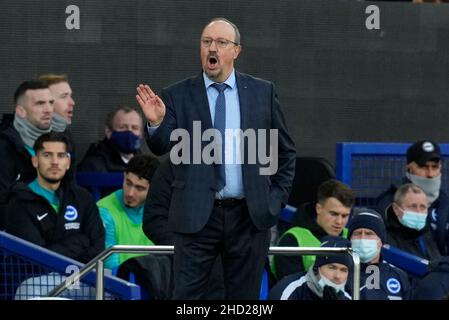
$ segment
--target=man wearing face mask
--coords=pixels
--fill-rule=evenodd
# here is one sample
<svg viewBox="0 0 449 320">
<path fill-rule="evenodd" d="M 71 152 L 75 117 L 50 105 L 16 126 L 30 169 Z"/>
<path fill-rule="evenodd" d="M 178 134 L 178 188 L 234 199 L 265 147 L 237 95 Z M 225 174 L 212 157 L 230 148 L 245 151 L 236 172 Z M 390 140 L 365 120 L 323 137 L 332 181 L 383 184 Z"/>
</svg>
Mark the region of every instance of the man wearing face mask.
<svg viewBox="0 0 449 320">
<path fill-rule="evenodd" d="M 105 137 L 102 141 L 92 144 L 89 148 L 84 158 L 78 166 L 78 172 L 98 172 L 102 173 L 117 172 L 123 172 L 127 164 L 134 155 L 141 153 L 142 125 L 142 118 L 138 111 L 134 108 L 129 106 L 120 105 L 108 114 L 105 125 Z"/>
<path fill-rule="evenodd" d="M 347 254 L 340 254 L 328 256 L 322 255 L 317 256 L 313 265 L 305 272 L 296 273 L 285 277 L 271 289 L 268 300 L 351 300 L 352 298 L 345 288 L 349 274 L 352 269 L 352 258 Z M 346 247 L 350 247 L 351 243 L 345 238 L 333 236 L 326 236 L 321 239 L 322 242 L 320 247 L 337 248 Z"/>
<path fill-rule="evenodd" d="M 410 146 L 407 151 L 407 159 L 406 172 L 401 184 L 412 183 L 420 187 L 425 193 L 430 205 L 428 209 L 427 224 L 429 224 L 431 231 L 441 253 L 445 254 L 449 254 L 449 243 L 448 230 L 449 226 L 448 222 L 449 218 L 449 198 L 445 191 L 441 189 L 442 160 L 439 145 L 429 140 L 421 140 Z M 392 185 L 390 188 L 377 198 L 377 207 L 380 213 L 386 213 L 386 209 L 393 201 L 394 195 L 398 188 L 397 185 Z"/>
<path fill-rule="evenodd" d="M 361 263 L 360 278 L 360 300 L 398 300 L 409 299 L 410 291 L 410 284 L 406 273 L 398 268 L 382 260 L 381 253 L 381 249 L 386 240 L 386 229 L 382 218 L 376 211 L 364 208 L 355 213 L 348 226 L 350 238 L 353 250 L 359 255 Z M 350 276 L 347 287 L 352 289 L 352 279 Z"/>
<path fill-rule="evenodd" d="M 428 212 L 428 200 L 423 190 L 414 184 L 408 183 L 399 187 L 394 196 L 394 200 L 390 207 L 387 208 L 386 216 L 387 243 L 400 249 L 425 259 L 432 260 L 440 257 L 441 253 L 426 223 Z"/>
</svg>

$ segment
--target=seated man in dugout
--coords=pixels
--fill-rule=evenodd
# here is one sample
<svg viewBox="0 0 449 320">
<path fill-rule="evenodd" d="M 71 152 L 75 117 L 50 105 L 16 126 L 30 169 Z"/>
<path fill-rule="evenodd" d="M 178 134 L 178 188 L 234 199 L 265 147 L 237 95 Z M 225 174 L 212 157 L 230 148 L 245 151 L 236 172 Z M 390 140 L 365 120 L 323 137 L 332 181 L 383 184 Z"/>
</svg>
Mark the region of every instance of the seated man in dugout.
<svg viewBox="0 0 449 320">
<path fill-rule="evenodd" d="M 104 130 L 105 134 L 105 138 L 98 142 L 91 144 L 84 157 L 77 167 L 78 172 L 96 172 L 100 173 L 121 172 L 125 170 L 126 166 L 133 156 L 141 153 L 142 132 L 143 122 L 142 117 L 138 111 L 133 107 L 121 105 L 108 114 L 106 121 Z"/>
<path fill-rule="evenodd" d="M 399 187 L 394 196 L 393 203 L 387 208 L 386 215 L 386 223 L 387 239 L 386 243 L 393 246 L 427 260 L 431 260 L 439 258 L 441 254 L 437 245 L 426 222 L 428 213 L 428 198 L 421 188 L 411 183 L 407 183 Z"/>
<path fill-rule="evenodd" d="M 321 243 L 319 239 L 327 235 L 347 237 L 347 230 L 345 227 L 348 221 L 351 210 L 355 202 L 355 193 L 348 186 L 337 180 L 331 179 L 321 184 L 318 189 L 317 196 L 317 203 L 307 203 L 298 209 L 293 221 L 293 227 L 288 230 L 280 237 L 279 246 L 288 247 L 318 247 Z M 296 256 L 289 256 L 278 255 L 274 256 L 271 270 L 278 280 L 290 274 L 308 270 L 315 260 L 315 256 L 310 255 Z"/>
<path fill-rule="evenodd" d="M 381 249 L 386 240 L 386 231 L 383 219 L 376 211 L 369 209 L 361 208 L 355 212 L 348 226 L 349 236 L 353 251 L 359 255 L 361 264 L 360 267 L 360 300 L 406 300 L 410 298 L 411 290 L 407 274 L 400 269 L 382 260 Z M 353 285 L 352 278 L 350 277 L 348 283 L 348 288 L 352 293 Z"/>
<path fill-rule="evenodd" d="M 285 277 L 273 287 L 269 294 L 268 300 L 352 300 L 351 296 L 345 288 L 349 275 L 352 275 L 352 259 L 348 253 L 334 255 L 318 255 L 314 262 L 309 268 L 307 272 L 300 272 Z M 324 236 L 320 247 L 325 248 L 348 248 L 352 244 L 346 239 L 341 237 L 329 236 Z"/>
<path fill-rule="evenodd" d="M 95 201 L 90 193 L 76 184 L 71 175 L 67 174 L 70 169 L 71 163 L 68 137 L 64 133 L 50 132 L 42 135 L 37 139 L 34 145 L 35 156 L 32 157 L 32 163 L 37 173 L 37 178 L 29 183 L 19 182 L 12 189 L 10 201 L 7 208 L 6 232 L 65 256 L 84 263 L 88 262 L 104 250 L 105 232 Z"/>
<path fill-rule="evenodd" d="M 426 195 L 429 203 L 427 219 L 426 223 L 428 226 L 441 253 L 447 255 L 449 252 L 449 198 L 447 194 L 441 186 L 442 176 L 443 160 L 441 155 L 440 148 L 438 144 L 429 140 L 422 140 L 416 142 L 407 149 L 406 158 L 405 175 L 398 184 L 392 184 L 389 189 L 382 193 L 377 199 L 377 206 L 378 212 L 382 214 L 384 219 L 386 219 L 386 211 L 393 201 L 395 193 L 400 185 L 408 183 L 413 183 L 422 189 Z"/>
<path fill-rule="evenodd" d="M 73 98 L 73 93 L 69 83 L 67 75 L 47 74 L 39 76 L 39 80 L 47 84 L 54 99 L 54 111 L 52 115 L 51 127 L 53 131 L 61 132 L 65 132 L 72 123 L 72 119 L 74 110 L 75 102 Z"/>
<path fill-rule="evenodd" d="M 106 231 L 106 248 L 116 245 L 153 245 L 153 242 L 145 234 L 142 228 L 142 221 L 145 202 L 150 189 L 153 176 L 159 164 L 159 160 L 147 155 L 139 155 L 132 158 L 125 169 L 122 188 L 103 198 L 97 202 Z M 139 256 L 139 254 L 131 254 L 121 253 L 119 254 L 114 254 L 106 260 L 105 265 L 109 269 L 114 270 L 121 264 L 132 257 Z"/>
</svg>

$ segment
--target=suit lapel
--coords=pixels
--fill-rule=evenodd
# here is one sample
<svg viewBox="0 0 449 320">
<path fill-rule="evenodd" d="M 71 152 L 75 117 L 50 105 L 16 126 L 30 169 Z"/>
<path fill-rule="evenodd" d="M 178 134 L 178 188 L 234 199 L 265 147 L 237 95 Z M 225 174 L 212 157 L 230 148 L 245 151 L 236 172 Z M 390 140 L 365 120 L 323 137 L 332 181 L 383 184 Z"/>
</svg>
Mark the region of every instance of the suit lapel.
<svg viewBox="0 0 449 320">
<path fill-rule="evenodd" d="M 203 131 L 207 129 L 212 128 L 212 123 L 209 105 L 206 90 L 202 73 L 200 73 L 197 77 L 193 79 L 192 84 L 192 97 L 193 103 L 200 117 L 202 130 Z"/>
<path fill-rule="evenodd" d="M 236 78 L 239 98 L 241 123 L 240 126 L 243 131 L 244 131 L 250 127 L 249 124 L 251 105 L 251 100 L 247 82 L 247 79 L 243 75 L 236 71 Z"/>
</svg>

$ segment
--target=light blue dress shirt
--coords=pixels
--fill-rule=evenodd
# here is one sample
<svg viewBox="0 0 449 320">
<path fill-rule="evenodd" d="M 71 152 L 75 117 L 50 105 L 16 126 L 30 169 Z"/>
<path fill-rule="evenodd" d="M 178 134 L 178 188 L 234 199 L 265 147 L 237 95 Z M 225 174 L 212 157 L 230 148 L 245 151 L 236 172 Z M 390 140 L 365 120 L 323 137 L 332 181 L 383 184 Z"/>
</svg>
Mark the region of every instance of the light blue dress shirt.
<svg viewBox="0 0 449 320">
<path fill-rule="evenodd" d="M 242 174 L 242 167 L 239 160 L 241 156 L 239 139 L 234 138 L 232 141 L 225 140 L 225 154 L 227 154 L 225 167 L 226 179 L 226 184 L 224 188 L 217 193 L 216 198 L 244 198 L 244 194 Z M 224 91 L 226 103 L 226 129 L 241 129 L 240 107 L 237 84 L 236 81 L 235 70 L 233 70 L 227 80 L 224 81 L 229 87 Z M 212 124 L 214 123 L 215 111 L 215 104 L 218 96 L 218 92 L 214 87 L 210 86 L 215 83 L 207 77 L 205 73 L 203 73 L 203 77 L 207 94 Z M 147 125 L 148 132 L 150 136 L 155 132 L 158 126 L 151 126 Z M 232 159 L 228 159 L 229 155 L 233 155 Z"/>
<path fill-rule="evenodd" d="M 225 163 L 226 183 L 224 188 L 217 193 L 217 198 L 243 198 L 244 196 L 241 165 L 239 161 L 241 155 L 240 148 L 240 140 L 235 138 L 231 141 L 225 140 L 225 153 L 229 158 L 229 155 L 233 155 L 232 159 L 225 159 L 231 163 Z M 224 92 L 226 103 L 226 129 L 241 129 L 240 108 L 237 84 L 236 82 L 235 71 L 233 70 L 227 80 L 224 81 L 228 86 Z M 215 105 L 218 95 L 218 91 L 211 85 L 216 83 L 212 81 L 203 73 L 204 80 L 208 97 L 209 107 L 212 123 L 214 126 L 215 112 Z"/>
</svg>

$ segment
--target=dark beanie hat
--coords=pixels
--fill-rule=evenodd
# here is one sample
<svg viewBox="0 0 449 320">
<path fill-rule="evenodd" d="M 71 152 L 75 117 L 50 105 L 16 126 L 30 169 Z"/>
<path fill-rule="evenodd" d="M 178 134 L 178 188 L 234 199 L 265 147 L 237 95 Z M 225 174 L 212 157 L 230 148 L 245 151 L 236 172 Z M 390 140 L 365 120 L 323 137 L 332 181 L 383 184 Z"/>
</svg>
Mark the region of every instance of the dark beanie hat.
<svg viewBox="0 0 449 320">
<path fill-rule="evenodd" d="M 374 210 L 368 209 L 358 209 L 354 214 L 349 224 L 348 229 L 348 233 L 349 239 L 352 235 L 353 231 L 360 228 L 364 228 L 369 229 L 375 232 L 377 236 L 381 239 L 382 243 L 385 243 L 386 239 L 386 230 L 384 222 L 380 214 Z"/>
<path fill-rule="evenodd" d="M 317 255 L 315 260 L 314 267 L 320 267 L 325 264 L 338 263 L 345 265 L 349 268 L 353 267 L 352 266 L 352 259 L 350 255 L 346 253 L 341 253 L 327 256 L 325 255 Z M 344 248 L 351 247 L 351 242 L 345 238 L 333 236 L 326 236 L 321 239 L 321 243 L 320 247 L 337 248 Z"/>
</svg>

